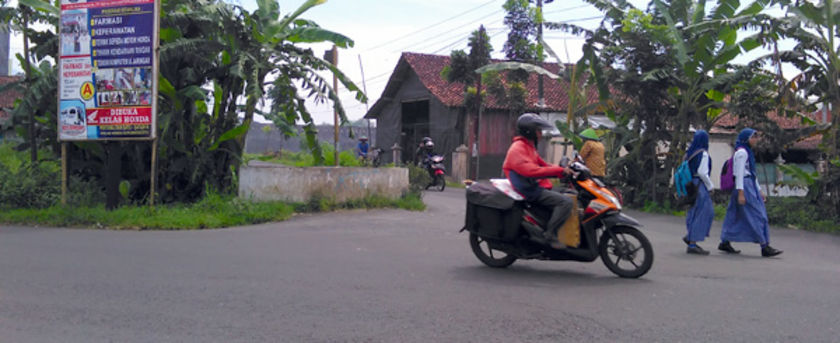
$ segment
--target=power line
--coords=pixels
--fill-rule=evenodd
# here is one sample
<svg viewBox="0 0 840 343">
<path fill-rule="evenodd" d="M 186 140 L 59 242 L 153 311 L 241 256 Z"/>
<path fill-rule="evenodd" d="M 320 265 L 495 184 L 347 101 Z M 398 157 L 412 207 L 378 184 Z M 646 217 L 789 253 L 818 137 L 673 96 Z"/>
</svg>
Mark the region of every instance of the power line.
<svg viewBox="0 0 840 343">
<path fill-rule="evenodd" d="M 591 7 L 590 6 L 589 4 L 583 4 L 585 5 L 581 5 L 567 8 L 559 9 L 548 11 L 543 11 L 543 14 L 556 13 L 563 12 L 571 10 L 583 8 L 587 7 Z"/>
<path fill-rule="evenodd" d="M 472 21 L 467 23 L 461 24 L 455 30 L 467 28 L 468 32 L 472 30 L 469 27 L 474 24 L 479 22 L 489 17 L 494 16 L 500 14 L 504 10 L 496 10 L 492 12 Z M 447 33 L 443 33 L 449 37 L 443 40 L 450 40 L 453 32 L 451 29 Z M 405 49 L 412 47 L 414 44 L 395 50 L 391 52 L 406 50 Z M 435 38 L 441 38 L 439 36 Z M 457 34 L 458 31 L 454 32 Z M 462 34 L 464 33 L 459 33 Z"/>
<path fill-rule="evenodd" d="M 418 51 L 426 51 L 434 48 L 442 43 L 450 42 L 454 39 L 460 41 L 464 39 L 468 39 L 474 30 L 470 30 L 466 31 L 456 32 L 456 34 L 448 35 L 442 38 L 430 43 L 420 47 L 415 48 Z M 485 28 L 486 32 L 491 32 L 495 31 L 502 32 L 506 32 L 504 28 L 497 28 L 489 29 Z M 448 44 L 447 46 L 452 45 Z"/>
<path fill-rule="evenodd" d="M 443 51 L 455 46 L 460 43 L 462 43 L 465 38 L 460 38 L 454 42 L 443 47 L 433 52 L 433 54 L 436 54 Z M 492 38 L 506 32 L 506 31 L 503 30 L 488 36 L 488 38 Z"/>
<path fill-rule="evenodd" d="M 398 38 L 381 44 L 374 47 L 370 49 L 371 51 L 405 38 L 434 27 L 441 24 L 459 17 L 463 15 L 483 7 L 495 2 L 497 0 L 490 0 L 490 1 L 463 12 L 460 13 L 436 23 L 402 36 Z"/>
</svg>

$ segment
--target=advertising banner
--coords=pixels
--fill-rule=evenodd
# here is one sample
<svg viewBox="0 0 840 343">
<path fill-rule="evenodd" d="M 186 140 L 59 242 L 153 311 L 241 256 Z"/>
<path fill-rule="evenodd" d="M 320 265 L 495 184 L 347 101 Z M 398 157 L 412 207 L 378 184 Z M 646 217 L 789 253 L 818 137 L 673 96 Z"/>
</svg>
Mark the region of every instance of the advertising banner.
<svg viewBox="0 0 840 343">
<path fill-rule="evenodd" d="M 151 139 L 155 137 L 157 81 L 158 4 L 156 0 L 62 0 L 60 22 L 59 100 L 58 129 L 59 140 L 94 140 Z"/>
</svg>

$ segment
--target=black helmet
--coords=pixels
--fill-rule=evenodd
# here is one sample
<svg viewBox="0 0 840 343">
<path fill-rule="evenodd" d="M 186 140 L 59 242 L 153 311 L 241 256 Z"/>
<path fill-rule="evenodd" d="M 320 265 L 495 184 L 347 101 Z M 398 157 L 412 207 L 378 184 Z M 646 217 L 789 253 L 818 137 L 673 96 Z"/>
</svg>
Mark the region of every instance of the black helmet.
<svg viewBox="0 0 840 343">
<path fill-rule="evenodd" d="M 550 123 L 538 115 L 534 113 L 525 113 L 520 116 L 517 120 L 517 130 L 520 135 L 525 137 L 533 141 L 537 140 L 536 139 L 536 134 L 537 130 L 552 129 L 553 127 Z"/>
</svg>

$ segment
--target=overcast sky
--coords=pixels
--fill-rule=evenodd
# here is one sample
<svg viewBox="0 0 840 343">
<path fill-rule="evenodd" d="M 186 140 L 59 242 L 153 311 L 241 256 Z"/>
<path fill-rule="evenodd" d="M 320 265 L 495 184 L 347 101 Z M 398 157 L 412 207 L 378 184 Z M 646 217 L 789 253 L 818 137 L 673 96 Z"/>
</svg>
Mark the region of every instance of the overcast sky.
<svg viewBox="0 0 840 343">
<path fill-rule="evenodd" d="M 313 20 L 324 28 L 344 34 L 355 41 L 355 47 L 348 49 L 339 49 L 339 67 L 360 87 L 365 87 L 370 100 L 367 105 L 355 101 L 351 93 L 344 91 L 341 97 L 349 118 L 355 120 L 361 118 L 369 107 L 379 98 L 402 52 L 412 52 L 447 55 L 454 49 L 467 49 L 467 37 L 482 24 L 487 29 L 494 50 L 493 57 L 503 58 L 501 50 L 506 39 L 507 29 L 503 23 L 505 13 L 502 6 L 506 0 L 330 0 L 303 13 L 302 18 Z M 588 28 L 596 28 L 603 16 L 597 9 L 579 0 L 558 0 L 543 6 L 546 22 L 567 22 Z M 544 35 L 549 45 L 565 62 L 574 61 L 580 58 L 583 39 L 560 31 L 545 31 Z M 332 107 L 326 105 L 318 106 L 313 105 L 311 109 L 317 123 L 333 123 Z M 295 10 L 304 0 L 279 0 L 281 13 L 285 14 Z M 254 0 L 226 0 L 250 9 L 256 8 Z M 12 37 L 12 54 L 22 50 L 22 40 L 18 37 Z M 319 56 L 332 46 L 326 44 L 310 45 Z M 630 0 L 636 7 L 644 8 L 648 0 Z M 14 71 L 21 70 L 15 61 Z"/>
</svg>

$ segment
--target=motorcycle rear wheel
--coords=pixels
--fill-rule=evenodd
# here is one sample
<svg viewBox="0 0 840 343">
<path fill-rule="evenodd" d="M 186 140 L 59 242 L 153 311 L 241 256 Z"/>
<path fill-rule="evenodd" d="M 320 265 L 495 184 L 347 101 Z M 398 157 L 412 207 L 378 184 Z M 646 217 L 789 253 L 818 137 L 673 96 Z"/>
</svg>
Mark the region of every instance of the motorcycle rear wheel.
<svg viewBox="0 0 840 343">
<path fill-rule="evenodd" d="M 481 262 L 490 267 L 497 268 L 506 268 L 515 262 L 517 258 L 513 256 L 498 250 L 492 249 L 484 239 L 474 233 L 470 233 L 469 238 L 470 245 L 474 254 Z M 496 254 L 501 254 L 504 256 L 499 256 Z"/>
<path fill-rule="evenodd" d="M 435 175 L 435 178 L 434 183 L 437 190 L 441 192 L 444 191 L 446 184 L 445 179 L 443 175 Z"/>
<path fill-rule="evenodd" d="M 623 278 L 636 278 L 640 277 L 648 272 L 652 266 L 654 257 L 652 246 L 642 232 L 635 228 L 627 226 L 618 226 L 608 229 L 614 233 L 614 237 L 607 232 L 602 235 L 599 246 L 599 253 L 602 261 L 608 269 L 617 275 Z"/>
</svg>

